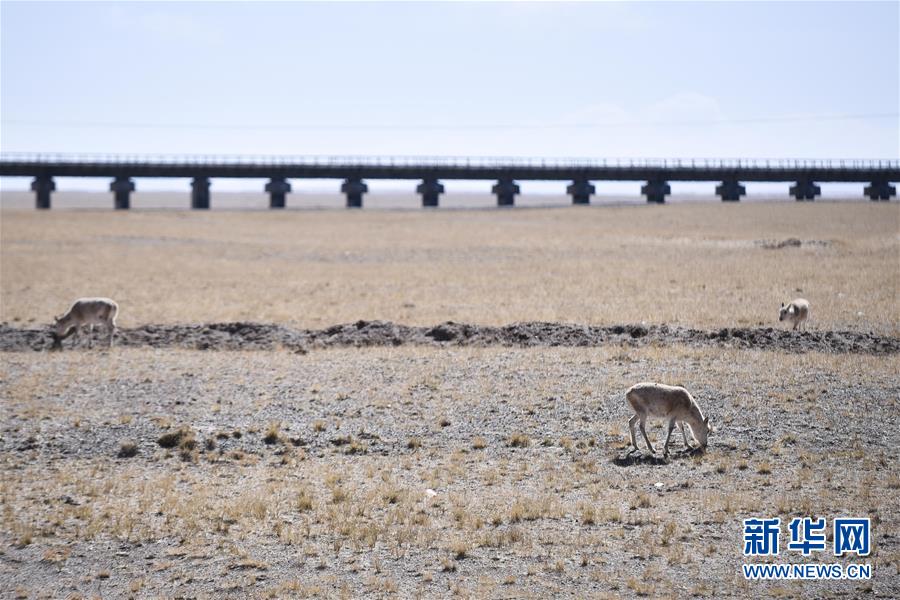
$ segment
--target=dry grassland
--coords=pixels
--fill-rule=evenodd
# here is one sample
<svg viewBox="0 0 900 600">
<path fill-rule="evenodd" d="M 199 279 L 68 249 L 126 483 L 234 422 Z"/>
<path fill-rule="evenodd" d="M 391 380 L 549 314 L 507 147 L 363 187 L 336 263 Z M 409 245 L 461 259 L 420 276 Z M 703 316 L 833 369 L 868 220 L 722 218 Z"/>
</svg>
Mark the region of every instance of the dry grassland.
<svg viewBox="0 0 900 600">
<path fill-rule="evenodd" d="M 691 347 L 653 341 L 590 348 L 415 346 L 249 351 L 132 348 L 0 353 L 0 597 L 589 597 L 807 597 L 900 595 L 900 355 L 827 354 Z M 318 328 L 365 318 L 428 326 L 448 320 L 490 325 L 534 320 L 612 325 L 643 322 L 705 328 L 776 326 L 779 303 L 801 295 L 812 302 L 810 329 L 845 329 L 900 336 L 900 206 L 896 203 L 722 204 L 457 211 L 150 212 L 0 210 L 0 319 L 19 331 L 46 323 L 80 295 L 106 295 L 121 303 L 120 326 L 243 320 Z M 874 525 L 871 582 L 747 583 L 741 573 L 742 519 L 753 516 L 812 517 L 868 516 Z M 670 461 L 615 462 L 628 442 L 624 389 L 643 379 L 683 385 L 693 392 L 714 425 L 707 454 L 685 452 L 678 434 Z M 860 559 L 782 553 L 782 562 L 864 562 Z M 648 433 L 657 442 L 665 431 L 656 425 Z M 801 244 L 770 247 L 793 237 Z"/>
<path fill-rule="evenodd" d="M 618 597 L 627 596 L 770 597 L 893 596 L 900 594 L 900 475 L 898 471 L 900 358 L 667 348 L 433 349 L 404 347 L 316 351 L 304 356 L 286 352 L 221 352 L 133 350 L 6 354 L 0 374 L 3 431 L 0 440 L 0 594 L 5 597 L 130 596 L 285 597 Z M 742 518 L 776 516 L 869 516 L 873 521 L 872 582 L 755 583 L 742 580 Z M 616 466 L 612 461 L 627 444 L 625 387 L 644 378 L 681 383 L 692 389 L 714 424 L 707 455 L 676 455 L 667 465 Z M 821 560 L 789 553 L 792 562 Z M 661 426 L 649 432 L 660 440 Z"/>
<path fill-rule="evenodd" d="M 0 319 L 20 325 L 46 323 L 80 295 L 107 295 L 121 303 L 121 325 L 248 320 L 317 327 L 368 318 L 423 325 L 452 320 L 483 325 L 535 320 L 604 324 L 648 322 L 715 328 L 774 324 L 780 303 L 801 295 L 812 302 L 811 328 L 869 330 L 896 335 L 900 328 L 900 206 L 896 203 L 821 203 L 711 204 L 462 211 L 150 212 L 4 210 L 0 227 Z M 802 246 L 766 249 L 763 242 L 798 238 Z"/>
</svg>

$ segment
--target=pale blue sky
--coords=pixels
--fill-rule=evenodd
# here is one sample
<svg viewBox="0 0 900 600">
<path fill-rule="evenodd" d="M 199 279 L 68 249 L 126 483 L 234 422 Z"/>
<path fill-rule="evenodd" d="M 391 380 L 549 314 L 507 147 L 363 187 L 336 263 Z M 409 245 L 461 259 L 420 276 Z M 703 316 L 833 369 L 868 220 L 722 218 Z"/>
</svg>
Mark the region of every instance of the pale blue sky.
<svg viewBox="0 0 900 600">
<path fill-rule="evenodd" d="M 2 151 L 259 154 L 359 154 L 627 157 L 899 157 L 900 153 L 900 3 L 687 3 L 25 3 L 2 1 L 2 134 Z"/>
</svg>

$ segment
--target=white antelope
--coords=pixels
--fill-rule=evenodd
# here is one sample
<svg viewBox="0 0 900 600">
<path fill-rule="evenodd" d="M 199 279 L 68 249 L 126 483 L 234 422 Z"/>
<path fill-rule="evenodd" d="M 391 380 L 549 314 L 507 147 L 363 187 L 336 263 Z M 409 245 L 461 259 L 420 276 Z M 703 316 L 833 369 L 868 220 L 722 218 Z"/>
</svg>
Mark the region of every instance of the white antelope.
<svg viewBox="0 0 900 600">
<path fill-rule="evenodd" d="M 66 314 L 56 318 L 51 330 L 53 338 L 53 348 L 61 348 L 63 339 L 76 332 L 80 340 L 82 328 L 89 327 L 89 347 L 92 347 L 93 329 L 95 325 L 103 325 L 108 332 L 108 344 L 111 348 L 116 330 L 115 320 L 118 312 L 118 306 L 116 302 L 108 298 L 82 298 L 75 301 Z"/>
<path fill-rule="evenodd" d="M 793 324 L 793 330 L 797 330 L 802 324 L 802 328 L 806 329 L 806 321 L 809 315 L 809 302 L 804 299 L 798 298 L 786 305 L 782 302 L 779 315 L 779 322 L 787 320 Z"/>
<path fill-rule="evenodd" d="M 627 390 L 626 399 L 636 414 L 628 421 L 632 444 L 636 452 L 638 448 L 634 429 L 635 423 L 639 422 L 640 430 L 651 453 L 656 453 L 645 431 L 645 423 L 648 416 L 668 420 L 668 429 L 664 447 L 664 456 L 668 454 L 668 444 L 676 422 L 680 425 L 686 448 L 691 448 L 684 429 L 684 422 L 690 426 L 693 436 L 704 450 L 707 446 L 709 430 L 709 418 L 704 416 L 694 398 L 684 388 L 655 383 L 644 382 L 636 384 Z"/>
</svg>

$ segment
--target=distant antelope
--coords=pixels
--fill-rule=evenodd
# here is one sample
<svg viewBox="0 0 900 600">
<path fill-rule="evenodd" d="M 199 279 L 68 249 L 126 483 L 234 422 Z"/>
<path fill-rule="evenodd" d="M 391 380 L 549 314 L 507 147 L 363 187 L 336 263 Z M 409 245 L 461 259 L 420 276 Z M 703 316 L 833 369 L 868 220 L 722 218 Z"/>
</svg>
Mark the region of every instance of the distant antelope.
<svg viewBox="0 0 900 600">
<path fill-rule="evenodd" d="M 664 419 L 668 419 L 668 429 L 664 447 L 664 456 L 668 454 L 668 444 L 676 422 L 679 423 L 686 447 L 691 448 L 684 429 L 684 422 L 689 425 L 693 435 L 703 449 L 707 446 L 709 430 L 709 418 L 704 416 L 695 400 L 685 388 L 655 383 L 644 382 L 632 386 L 626 393 L 626 399 L 636 413 L 629 421 L 632 446 L 637 450 L 637 445 L 634 427 L 639 420 L 640 430 L 651 453 L 656 453 L 645 431 L 645 423 L 648 416 Z"/>
<path fill-rule="evenodd" d="M 89 347 L 92 347 L 92 341 L 94 325 L 103 325 L 108 331 L 108 344 L 111 348 L 116 330 L 115 320 L 118 312 L 118 304 L 109 298 L 82 298 L 75 301 L 66 314 L 56 318 L 51 331 L 53 338 L 52 348 L 62 348 L 62 340 L 73 333 L 77 333 L 80 340 L 82 327 L 89 327 Z"/>
<path fill-rule="evenodd" d="M 779 315 L 779 322 L 787 320 L 793 324 L 793 330 L 797 330 L 802 324 L 802 328 L 806 330 L 806 321 L 809 315 L 809 302 L 804 299 L 798 298 L 786 305 L 782 302 Z"/>
</svg>

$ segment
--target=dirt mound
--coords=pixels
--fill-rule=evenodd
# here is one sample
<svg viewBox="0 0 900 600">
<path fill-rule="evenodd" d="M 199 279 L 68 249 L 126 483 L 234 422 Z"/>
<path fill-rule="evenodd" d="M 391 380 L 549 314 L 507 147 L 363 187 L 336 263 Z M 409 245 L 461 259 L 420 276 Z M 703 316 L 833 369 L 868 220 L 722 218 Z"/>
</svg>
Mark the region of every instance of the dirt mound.
<svg viewBox="0 0 900 600">
<path fill-rule="evenodd" d="M 579 347 L 623 344 L 634 345 L 656 344 L 661 345 L 676 344 L 766 349 L 800 352 L 887 354 L 900 352 L 900 338 L 863 332 L 837 331 L 796 332 L 771 328 L 727 328 L 710 331 L 660 325 L 587 326 L 574 324 L 527 322 L 498 327 L 447 322 L 431 327 L 413 327 L 386 321 L 358 321 L 319 329 L 293 329 L 280 325 L 243 322 L 188 325 L 148 325 L 119 331 L 116 340 L 117 346 L 136 347 L 177 347 L 207 350 L 267 349 L 282 348 L 304 351 L 317 348 L 340 347 L 394 346 L 409 344 L 440 346 L 504 346 L 508 347 L 559 346 Z M 0 351 L 49 350 L 52 341 L 49 329 L 21 329 L 0 323 Z M 94 344 L 104 345 L 99 335 Z"/>
</svg>

